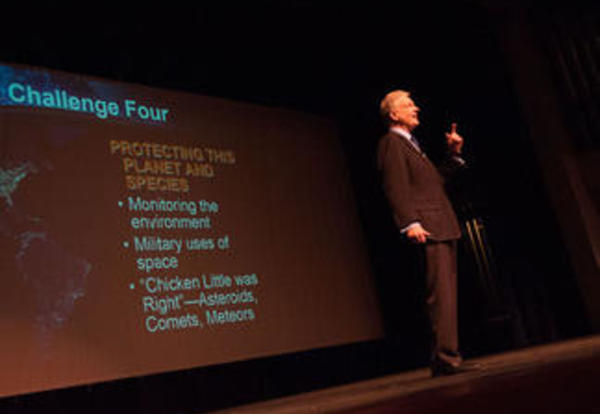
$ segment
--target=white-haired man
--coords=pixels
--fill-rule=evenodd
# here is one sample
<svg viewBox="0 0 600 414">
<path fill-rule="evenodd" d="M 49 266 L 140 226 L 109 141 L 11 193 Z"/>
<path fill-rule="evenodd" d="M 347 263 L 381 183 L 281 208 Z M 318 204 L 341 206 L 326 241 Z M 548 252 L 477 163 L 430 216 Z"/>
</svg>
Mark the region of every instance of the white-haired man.
<svg viewBox="0 0 600 414">
<path fill-rule="evenodd" d="M 383 187 L 391 207 L 396 225 L 402 234 L 419 246 L 425 259 L 425 273 L 427 285 L 426 301 L 432 329 L 434 345 L 432 351 L 431 368 L 434 376 L 453 374 L 475 367 L 464 365 L 459 351 L 457 321 L 456 283 L 457 272 L 456 245 L 461 233 L 457 219 L 444 188 L 444 175 L 453 169 L 462 167 L 465 163 L 460 156 L 464 140 L 457 132 L 457 125 L 452 123 L 451 130 L 446 135 L 449 157 L 439 169 L 427 158 L 412 132 L 419 124 L 419 108 L 414 102 L 407 91 L 397 90 L 388 93 L 381 102 L 380 109 L 382 117 L 389 127 L 388 131 L 380 140 L 378 148 L 378 166 L 382 174 Z"/>
</svg>

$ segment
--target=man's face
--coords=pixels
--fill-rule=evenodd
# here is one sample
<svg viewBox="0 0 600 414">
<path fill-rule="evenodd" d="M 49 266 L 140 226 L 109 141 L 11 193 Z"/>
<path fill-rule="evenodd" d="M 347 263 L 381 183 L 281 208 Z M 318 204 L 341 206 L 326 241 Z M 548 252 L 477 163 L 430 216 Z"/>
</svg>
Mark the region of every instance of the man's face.
<svg viewBox="0 0 600 414">
<path fill-rule="evenodd" d="M 408 96 L 404 95 L 395 100 L 390 110 L 390 119 L 396 124 L 403 126 L 411 131 L 417 126 L 419 125 L 418 113 L 420 108 L 416 106 L 412 99 Z"/>
</svg>

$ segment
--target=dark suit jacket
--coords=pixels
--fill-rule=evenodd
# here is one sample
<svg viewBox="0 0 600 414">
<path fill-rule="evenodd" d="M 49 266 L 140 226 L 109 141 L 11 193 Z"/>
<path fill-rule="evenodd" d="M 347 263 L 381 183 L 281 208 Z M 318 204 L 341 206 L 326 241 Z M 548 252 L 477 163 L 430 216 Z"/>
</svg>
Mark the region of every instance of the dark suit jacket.
<svg viewBox="0 0 600 414">
<path fill-rule="evenodd" d="M 382 173 L 383 187 L 392 209 L 397 228 L 401 229 L 413 222 L 420 222 L 424 229 L 431 233 L 430 239 L 438 241 L 451 240 L 460 238 L 461 233 L 456 217 L 444 188 L 444 179 L 433 163 L 404 137 L 390 131 L 380 139 L 378 150 L 378 167 Z"/>
</svg>

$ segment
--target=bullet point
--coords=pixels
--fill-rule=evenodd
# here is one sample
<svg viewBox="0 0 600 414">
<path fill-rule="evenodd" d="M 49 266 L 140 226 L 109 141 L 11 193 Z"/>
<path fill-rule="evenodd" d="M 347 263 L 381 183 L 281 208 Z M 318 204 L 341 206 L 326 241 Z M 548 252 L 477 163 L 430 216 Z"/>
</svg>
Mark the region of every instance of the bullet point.
<svg viewBox="0 0 600 414">
<path fill-rule="evenodd" d="M 129 286 L 131 290 L 134 290 L 135 288 L 135 284 L 133 283 L 132 282 Z"/>
<path fill-rule="evenodd" d="M 123 202 L 122 201 L 118 201 L 118 205 L 119 207 L 123 207 Z"/>
<path fill-rule="evenodd" d="M 124 241 L 123 243 L 123 247 L 127 248 L 129 247 L 129 243 L 128 241 Z"/>
</svg>

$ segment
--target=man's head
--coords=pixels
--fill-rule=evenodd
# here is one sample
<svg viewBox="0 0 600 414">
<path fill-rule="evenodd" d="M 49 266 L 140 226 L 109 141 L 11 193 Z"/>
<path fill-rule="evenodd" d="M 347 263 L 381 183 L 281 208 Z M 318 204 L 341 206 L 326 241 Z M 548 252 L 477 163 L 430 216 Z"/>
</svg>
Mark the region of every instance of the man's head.
<svg viewBox="0 0 600 414">
<path fill-rule="evenodd" d="M 391 126 L 399 126 L 411 131 L 417 126 L 419 125 L 418 113 L 420 109 L 418 108 L 410 97 L 410 93 L 402 90 L 396 90 L 387 94 L 381 102 L 380 107 L 380 112 L 383 119 Z"/>
</svg>

